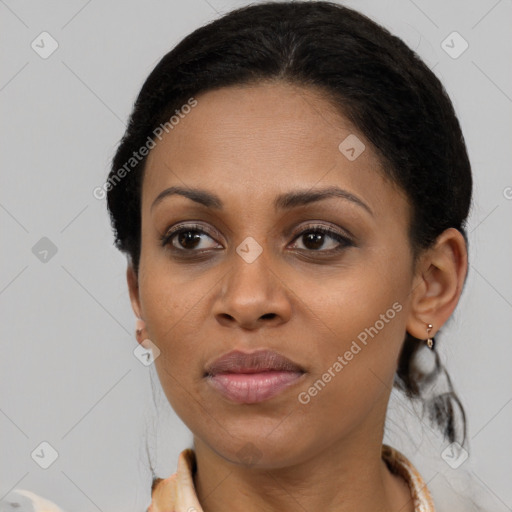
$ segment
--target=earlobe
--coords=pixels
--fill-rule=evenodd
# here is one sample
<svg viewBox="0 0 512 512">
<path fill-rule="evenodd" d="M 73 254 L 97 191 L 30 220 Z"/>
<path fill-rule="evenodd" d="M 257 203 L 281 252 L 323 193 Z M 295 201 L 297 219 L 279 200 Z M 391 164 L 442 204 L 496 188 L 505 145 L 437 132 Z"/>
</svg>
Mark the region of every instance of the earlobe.
<svg viewBox="0 0 512 512">
<path fill-rule="evenodd" d="M 146 326 L 145 322 L 142 318 L 139 293 L 138 278 L 131 264 L 128 264 L 127 271 L 127 281 L 132 308 L 137 318 L 135 331 L 137 342 L 142 343 L 146 338 Z"/>
<path fill-rule="evenodd" d="M 440 235 L 432 248 L 428 249 L 418 262 L 416 275 L 411 293 L 411 306 L 407 326 L 407 332 L 413 336 L 420 339 L 434 337 L 436 333 L 452 314 L 460 298 L 467 271 L 467 250 L 465 240 L 461 232 L 453 228 L 449 228 Z M 430 335 L 426 335 L 426 327 L 429 323 L 433 326 Z"/>
</svg>

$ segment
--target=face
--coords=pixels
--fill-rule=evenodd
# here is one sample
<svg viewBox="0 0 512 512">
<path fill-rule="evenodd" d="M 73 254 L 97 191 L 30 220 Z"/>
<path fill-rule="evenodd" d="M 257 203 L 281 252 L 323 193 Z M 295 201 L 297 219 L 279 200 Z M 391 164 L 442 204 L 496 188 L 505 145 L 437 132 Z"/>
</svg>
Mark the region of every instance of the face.
<svg viewBox="0 0 512 512">
<path fill-rule="evenodd" d="M 135 310 L 146 321 L 147 335 L 161 352 L 155 363 L 166 398 L 197 439 L 228 460 L 238 463 L 245 450 L 254 450 L 261 467 L 277 467 L 295 463 L 361 435 L 380 435 L 401 345 L 405 335 L 413 277 L 411 248 L 408 236 L 410 209 L 403 193 L 383 177 L 379 160 L 369 141 L 315 91 L 284 84 L 264 84 L 247 87 L 229 87 L 196 96 L 197 105 L 152 149 L 147 159 L 142 194 L 142 231 L 138 287 L 131 290 Z M 262 350 L 274 351 L 294 363 L 294 371 L 275 371 L 271 378 L 235 375 L 213 378 L 205 374 L 214 360 L 234 350 L 249 354 Z M 192 197 L 168 191 L 173 186 L 201 192 Z M 330 188 L 331 194 L 310 195 Z"/>
</svg>

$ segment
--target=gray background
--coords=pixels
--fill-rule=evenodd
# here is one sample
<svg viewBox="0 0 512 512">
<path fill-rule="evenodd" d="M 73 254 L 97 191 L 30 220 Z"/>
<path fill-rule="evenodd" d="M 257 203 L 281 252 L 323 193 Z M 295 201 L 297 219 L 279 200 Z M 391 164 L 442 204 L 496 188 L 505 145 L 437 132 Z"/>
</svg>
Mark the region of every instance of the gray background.
<svg viewBox="0 0 512 512">
<path fill-rule="evenodd" d="M 127 294 L 124 257 L 115 250 L 104 201 L 93 198 L 92 190 L 104 182 L 115 148 L 140 85 L 159 59 L 186 34 L 230 9 L 249 2 L 211 0 L 169 1 L 30 1 L 0 0 L 1 73 L 0 77 L 1 127 L 1 159 L 0 218 L 2 237 L 2 263 L 0 271 L 1 342 L 0 452 L 0 499 L 14 488 L 28 489 L 49 498 L 68 511 L 142 511 L 148 505 L 150 480 L 144 440 L 148 437 L 157 472 L 164 477 L 174 472 L 178 453 L 191 442 L 190 434 L 170 409 L 161 392 L 153 366 L 145 367 L 135 356 L 134 319 Z M 512 371 L 512 343 L 512 235 L 511 112 L 512 108 L 511 37 L 512 2 L 508 0 L 456 1 L 397 0 L 382 2 L 372 0 L 347 2 L 402 37 L 433 69 L 451 96 L 462 125 L 474 171 L 475 193 L 469 228 L 471 266 L 464 293 L 456 313 L 443 330 L 438 347 L 469 416 L 469 460 L 454 470 L 440 456 L 447 444 L 411 413 L 411 406 L 400 396 L 392 395 L 387 440 L 410 456 L 439 497 L 443 497 L 443 481 L 467 495 L 469 488 L 488 502 L 488 510 L 512 510 Z M 42 469 L 30 455 L 45 440 L 59 453 L 49 469 Z M 455 60 L 440 45 L 455 30 L 469 43 L 469 48 Z M 46 30 L 60 45 L 54 53 L 44 60 L 30 45 Z M 47 237 L 58 250 L 43 257 Z M 153 384 L 157 399 L 156 408 L 150 391 Z M 463 475 L 471 478 L 471 485 L 464 484 Z"/>
</svg>

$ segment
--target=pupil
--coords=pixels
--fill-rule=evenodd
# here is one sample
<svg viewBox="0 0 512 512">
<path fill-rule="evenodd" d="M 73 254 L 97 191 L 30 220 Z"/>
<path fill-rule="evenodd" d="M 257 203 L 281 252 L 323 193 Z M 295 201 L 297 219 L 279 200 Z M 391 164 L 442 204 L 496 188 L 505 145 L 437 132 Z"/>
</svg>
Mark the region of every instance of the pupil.
<svg viewBox="0 0 512 512">
<path fill-rule="evenodd" d="M 305 243 L 306 246 L 308 246 L 308 243 L 311 242 L 313 243 L 313 248 L 317 249 L 321 247 L 323 244 L 323 233 L 312 233 L 305 235 L 308 242 Z"/>
<path fill-rule="evenodd" d="M 180 245 L 181 245 L 186 248 L 190 249 L 195 247 L 195 246 L 192 242 L 192 246 L 187 245 L 190 241 L 194 241 L 195 240 L 196 242 L 200 241 L 200 236 L 196 233 L 195 235 L 193 231 L 186 231 L 188 232 L 184 232 L 180 233 L 179 240 Z"/>
</svg>

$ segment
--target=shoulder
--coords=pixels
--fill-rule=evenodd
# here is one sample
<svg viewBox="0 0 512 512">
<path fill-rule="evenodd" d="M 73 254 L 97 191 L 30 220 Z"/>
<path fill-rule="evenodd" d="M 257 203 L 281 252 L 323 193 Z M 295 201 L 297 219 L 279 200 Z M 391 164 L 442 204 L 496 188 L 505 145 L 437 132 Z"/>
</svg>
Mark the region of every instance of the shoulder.
<svg viewBox="0 0 512 512">
<path fill-rule="evenodd" d="M 415 511 L 420 512 L 435 512 L 435 508 L 433 499 L 428 489 L 427 485 L 418 471 L 412 463 L 399 451 L 387 445 L 382 445 L 382 457 L 388 466 L 391 472 L 401 477 L 405 480 L 409 487 L 413 501 L 414 501 Z"/>
<path fill-rule="evenodd" d="M 195 455 L 193 449 L 185 449 L 179 455 L 177 467 L 177 471 L 166 479 L 155 478 L 152 486 L 151 503 L 146 512 L 166 512 L 170 510 L 196 510 L 196 512 L 202 512 L 195 490 L 193 475 L 195 471 Z"/>
<path fill-rule="evenodd" d="M 165 479 L 159 478 L 154 479 L 152 487 L 151 502 L 146 512 L 162 512 L 165 510 L 170 510 L 174 505 L 176 490 L 175 488 L 176 484 L 177 475 L 176 473 Z"/>
<path fill-rule="evenodd" d="M 10 511 L 12 510 L 18 512 L 65 512 L 54 503 L 30 491 L 22 489 L 14 489 L 7 494 L 7 495 L 0 499 L 0 511 Z"/>
</svg>

